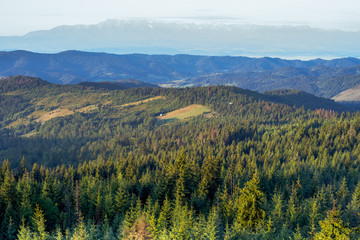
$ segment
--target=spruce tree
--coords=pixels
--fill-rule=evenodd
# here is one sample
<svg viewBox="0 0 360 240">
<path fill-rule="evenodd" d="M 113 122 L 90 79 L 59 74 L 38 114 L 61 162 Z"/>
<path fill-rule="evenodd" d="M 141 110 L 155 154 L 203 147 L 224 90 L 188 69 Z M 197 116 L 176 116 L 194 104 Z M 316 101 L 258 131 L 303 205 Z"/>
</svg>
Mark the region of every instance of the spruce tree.
<svg viewBox="0 0 360 240">
<path fill-rule="evenodd" d="M 34 228 L 34 239 L 39 240 L 44 240 L 48 239 L 49 236 L 47 232 L 46 231 L 46 220 L 44 216 L 44 213 L 42 209 L 40 209 L 39 205 L 36 205 L 34 212 L 33 220 Z"/>
<path fill-rule="evenodd" d="M 346 212 L 349 220 L 350 226 L 354 227 L 359 225 L 360 219 L 360 182 L 359 182 L 356 187 L 352 195 L 350 203 L 347 206 Z"/>
<path fill-rule="evenodd" d="M 256 170 L 251 180 L 246 183 L 244 188 L 241 190 L 241 194 L 238 200 L 238 208 L 236 222 L 236 228 L 241 228 L 250 230 L 256 232 L 258 228 L 264 224 L 265 216 L 265 212 L 263 206 L 265 200 L 264 193 L 260 189 L 259 185 L 260 181 Z"/>
<path fill-rule="evenodd" d="M 350 230 L 343 222 L 340 217 L 340 212 L 334 207 L 333 209 L 329 210 L 325 219 L 319 223 L 321 228 L 321 231 L 316 234 L 314 239 L 317 240 L 338 239 L 345 240 L 350 239 Z"/>
<path fill-rule="evenodd" d="M 31 227 L 25 226 L 24 221 L 20 227 L 19 231 L 17 235 L 17 239 L 20 240 L 31 240 L 33 239 L 32 235 L 33 235 L 30 229 L 30 228 Z"/>
</svg>

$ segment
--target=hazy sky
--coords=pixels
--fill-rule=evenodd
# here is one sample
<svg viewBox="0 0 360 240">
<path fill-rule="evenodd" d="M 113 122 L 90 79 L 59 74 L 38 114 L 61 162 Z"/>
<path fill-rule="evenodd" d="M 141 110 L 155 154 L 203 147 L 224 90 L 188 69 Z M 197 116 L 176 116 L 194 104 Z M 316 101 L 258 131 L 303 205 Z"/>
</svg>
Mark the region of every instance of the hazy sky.
<svg viewBox="0 0 360 240">
<path fill-rule="evenodd" d="M 291 24 L 356 31 L 360 31 L 360 0 L 354 0 L 94 0 L 93 0 L 0 0 L 0 35 L 22 35 L 30 31 L 48 29 L 60 25 L 93 24 L 110 19 L 133 18 L 168 18 L 191 19 L 206 19 L 216 21 L 223 19 L 232 19 L 242 23 L 263 24 Z"/>
</svg>

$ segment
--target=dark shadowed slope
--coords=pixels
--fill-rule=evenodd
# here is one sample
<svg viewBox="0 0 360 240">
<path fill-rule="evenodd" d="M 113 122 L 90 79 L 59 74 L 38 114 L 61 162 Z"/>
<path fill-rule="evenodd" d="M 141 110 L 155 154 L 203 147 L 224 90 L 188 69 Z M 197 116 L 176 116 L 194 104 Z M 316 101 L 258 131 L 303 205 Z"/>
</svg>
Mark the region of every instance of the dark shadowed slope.
<svg viewBox="0 0 360 240">
<path fill-rule="evenodd" d="M 141 81 L 130 79 L 125 79 L 123 80 L 111 81 L 91 82 L 84 82 L 78 83 L 78 85 L 86 87 L 92 87 L 96 89 L 115 90 L 119 90 L 131 88 L 148 87 L 158 87 L 158 86 L 153 84 L 147 83 Z"/>
</svg>

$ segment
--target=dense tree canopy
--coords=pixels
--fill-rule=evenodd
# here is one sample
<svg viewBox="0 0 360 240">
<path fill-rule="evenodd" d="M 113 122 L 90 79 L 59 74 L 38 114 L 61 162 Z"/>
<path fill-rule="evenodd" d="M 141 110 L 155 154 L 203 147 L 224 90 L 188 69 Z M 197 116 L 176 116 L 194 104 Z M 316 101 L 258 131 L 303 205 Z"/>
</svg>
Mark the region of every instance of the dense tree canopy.
<svg viewBox="0 0 360 240">
<path fill-rule="evenodd" d="M 0 95 L 19 98 L 19 104 L 14 100 L 14 114 L 4 112 L 1 122 L 0 152 L 3 160 L 0 169 L 0 239 L 305 239 L 359 239 L 360 183 L 360 114 L 320 109 L 314 111 L 273 102 L 259 94 L 231 87 L 211 87 L 176 89 L 136 89 L 116 91 L 97 90 L 90 88 L 63 86 L 52 86 L 35 84 L 32 91 L 15 89 Z M 32 119 L 17 125 L 21 119 L 41 109 L 49 111 L 65 104 L 72 97 L 82 106 L 72 106 L 76 109 L 96 105 L 92 111 L 84 112 L 78 111 L 66 116 L 53 118 L 42 123 Z M 184 107 L 192 104 L 203 104 L 213 111 L 182 120 L 162 121 L 155 119 L 160 114 Z M 59 105 L 42 103 L 49 96 L 59 100 Z M 80 103 L 81 96 L 86 96 L 90 103 Z M 163 97 L 153 101 L 144 101 L 157 96 Z M 133 105 L 121 105 L 137 101 L 141 102 Z M 67 99 L 61 98 L 66 93 Z"/>
</svg>

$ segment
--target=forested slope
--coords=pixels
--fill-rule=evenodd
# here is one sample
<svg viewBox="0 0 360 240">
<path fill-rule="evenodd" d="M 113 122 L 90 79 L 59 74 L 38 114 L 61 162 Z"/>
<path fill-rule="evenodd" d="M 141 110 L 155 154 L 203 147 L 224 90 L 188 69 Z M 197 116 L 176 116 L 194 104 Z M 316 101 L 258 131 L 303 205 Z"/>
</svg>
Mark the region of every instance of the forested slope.
<svg viewBox="0 0 360 240">
<path fill-rule="evenodd" d="M 28 75 L 43 78 L 52 83 L 73 84 L 83 82 L 116 81 L 120 79 L 134 79 L 148 83 L 180 87 L 192 86 L 229 85 L 260 92 L 278 89 L 294 89 L 299 90 L 322 97 L 331 98 L 343 91 L 354 87 L 360 84 L 360 59 L 354 58 L 342 58 L 329 60 L 317 59 L 306 61 L 264 57 L 260 58 L 221 56 L 175 55 L 156 55 L 136 54 L 118 55 L 114 54 L 73 51 L 67 51 L 54 54 L 46 54 L 23 51 L 0 52 L 0 76 Z M 142 86 L 147 85 L 142 82 Z"/>
<path fill-rule="evenodd" d="M 1 235 L 2 239 L 26 239 L 26 235 L 38 239 L 143 239 L 318 239 L 331 236 L 336 239 L 359 239 L 360 183 L 359 161 L 360 153 L 360 114 L 313 108 L 293 107 L 294 103 L 285 104 L 289 95 L 283 93 L 261 94 L 233 87 L 207 87 L 176 89 L 144 88 L 111 91 L 78 86 L 52 85 L 35 78 L 15 77 L 2 82 L 1 107 L 10 106 L 1 113 L 1 155 L 4 160 L 0 169 L 0 203 Z M 162 121 L 156 117 L 194 104 L 205 106 L 209 111 L 180 120 Z M 273 99 L 273 94 L 287 97 Z M 338 228 L 335 233 L 332 228 L 335 224 Z M 14 104 L 5 105 L 5 100 Z"/>
</svg>

